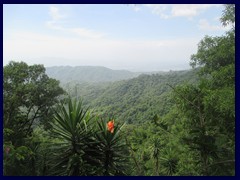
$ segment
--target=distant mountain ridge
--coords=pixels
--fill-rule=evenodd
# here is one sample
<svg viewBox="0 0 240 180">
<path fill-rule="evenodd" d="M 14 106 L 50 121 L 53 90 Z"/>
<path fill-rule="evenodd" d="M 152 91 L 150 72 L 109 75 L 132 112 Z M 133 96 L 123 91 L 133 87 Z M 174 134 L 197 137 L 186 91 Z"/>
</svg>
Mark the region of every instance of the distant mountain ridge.
<svg viewBox="0 0 240 180">
<path fill-rule="evenodd" d="M 58 80 L 62 83 L 74 82 L 78 83 L 87 82 L 110 82 L 129 79 L 136 77 L 142 73 L 137 72 L 133 72 L 125 70 L 113 70 L 105 67 L 99 66 L 78 66 L 74 67 L 68 66 L 54 66 L 52 67 L 46 67 L 46 74 L 50 77 Z"/>
</svg>

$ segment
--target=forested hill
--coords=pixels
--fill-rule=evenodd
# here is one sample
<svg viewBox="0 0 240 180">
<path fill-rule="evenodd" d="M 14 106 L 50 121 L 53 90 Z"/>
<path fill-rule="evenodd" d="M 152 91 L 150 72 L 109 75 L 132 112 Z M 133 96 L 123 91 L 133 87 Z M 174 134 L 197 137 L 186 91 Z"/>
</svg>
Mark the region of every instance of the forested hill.
<svg viewBox="0 0 240 180">
<path fill-rule="evenodd" d="M 131 72 L 126 70 L 113 70 L 105 67 L 97 66 L 78 66 L 74 67 L 68 66 L 56 66 L 52 67 L 47 67 L 45 72 L 49 75 L 48 76 L 55 79 L 60 80 L 61 83 L 76 82 L 76 83 L 89 82 L 109 82 L 127 79 L 133 78 L 138 76 L 140 73 Z"/>
<path fill-rule="evenodd" d="M 165 74 L 157 74 L 147 75 L 143 74 L 136 78 L 111 83 L 103 84 L 75 84 L 73 83 L 65 85 L 64 88 L 70 93 L 72 97 L 82 97 L 84 102 L 93 109 L 99 114 L 115 115 L 120 120 L 130 123 L 141 123 L 146 121 L 151 120 L 154 115 L 157 114 L 161 116 L 167 113 L 171 108 L 172 103 L 171 103 L 169 94 L 172 90 L 170 86 L 175 86 L 185 82 L 193 83 L 197 81 L 196 72 L 199 70 L 195 69 L 194 70 L 182 71 L 172 71 Z"/>
<path fill-rule="evenodd" d="M 196 54 L 191 55 L 190 64 L 194 69 L 186 71 L 171 71 L 166 73 L 144 74 L 125 80 L 102 82 L 103 77 L 110 78 L 109 72 L 116 73 L 108 69 L 99 67 L 93 68 L 86 67 L 79 72 L 74 68 L 67 67 L 57 68 L 60 82 L 47 76 L 44 65 L 37 64 L 29 65 L 24 62 L 18 62 L 12 61 L 3 68 L 3 143 L 2 150 L 3 168 L 2 175 L 7 176 L 165 176 L 235 176 L 237 171 L 235 167 L 236 163 L 236 141 L 235 132 L 240 126 L 236 126 L 235 81 L 235 4 L 229 4 L 224 7 L 221 23 L 225 26 L 230 25 L 231 29 L 221 36 L 206 36 L 199 42 Z M 117 78 L 123 77 L 115 74 Z M 29 50 L 29 55 L 33 54 Z"/>
</svg>

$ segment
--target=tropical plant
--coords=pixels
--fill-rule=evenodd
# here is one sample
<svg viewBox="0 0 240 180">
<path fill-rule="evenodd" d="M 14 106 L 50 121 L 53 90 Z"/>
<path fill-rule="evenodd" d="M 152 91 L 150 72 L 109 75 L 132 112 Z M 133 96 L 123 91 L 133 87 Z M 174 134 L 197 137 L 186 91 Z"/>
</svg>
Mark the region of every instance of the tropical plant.
<svg viewBox="0 0 240 180">
<path fill-rule="evenodd" d="M 90 154 L 91 150 L 89 148 L 94 141 L 93 136 L 93 132 L 91 127 L 91 123 L 92 117 L 88 110 L 82 107 L 82 101 L 73 100 L 69 97 L 66 104 L 62 102 L 56 107 L 54 119 L 55 119 L 55 123 L 52 124 L 53 128 L 52 132 L 54 136 L 59 139 L 59 142 L 55 143 L 50 150 L 52 152 L 51 165 L 51 169 L 50 174 L 55 175 L 66 175 L 70 176 L 85 175 L 90 175 L 93 171 L 95 167 L 89 168 L 91 163 L 90 159 L 92 159 Z"/>
<path fill-rule="evenodd" d="M 121 125 L 116 123 L 115 122 L 115 121 L 111 119 L 107 121 L 106 120 L 102 120 L 98 121 L 98 129 L 99 129 L 95 135 L 98 144 L 97 146 L 99 159 L 101 164 L 101 167 L 103 167 L 102 175 L 108 176 L 111 175 L 126 175 L 126 174 L 128 167 L 128 150 L 126 144 L 124 140 L 123 132 L 120 130 L 123 128 L 124 124 Z"/>
<path fill-rule="evenodd" d="M 151 155 L 154 160 L 155 164 L 155 175 L 158 176 L 159 174 L 159 157 L 162 146 L 161 141 L 159 137 L 153 137 L 151 140 L 151 144 L 150 148 L 151 152 Z"/>
</svg>

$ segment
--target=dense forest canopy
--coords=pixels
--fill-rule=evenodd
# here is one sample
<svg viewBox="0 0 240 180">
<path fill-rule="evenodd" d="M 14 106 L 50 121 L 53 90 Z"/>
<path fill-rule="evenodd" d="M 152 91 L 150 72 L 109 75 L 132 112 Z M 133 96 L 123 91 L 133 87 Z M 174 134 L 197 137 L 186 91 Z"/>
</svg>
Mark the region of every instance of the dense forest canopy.
<svg viewBox="0 0 240 180">
<path fill-rule="evenodd" d="M 77 84 L 73 83 L 67 83 L 62 86 L 71 96 L 76 98 L 80 97 L 84 97 L 83 101 L 85 106 L 89 106 L 90 108 L 95 110 L 98 115 L 112 115 L 116 114 L 120 120 L 129 124 L 136 123 L 141 123 L 145 121 L 149 121 L 155 114 L 162 116 L 166 114 L 170 109 L 170 108 L 173 103 L 170 99 L 169 96 L 171 89 L 170 85 L 175 86 L 182 83 L 196 83 L 198 80 L 197 73 L 200 69 L 193 69 L 195 70 L 179 71 L 173 71 L 163 74 L 162 73 L 149 75 L 145 74 L 140 75 L 139 77 L 128 80 L 123 81 L 119 81 L 111 83 L 101 83 L 97 84 L 85 83 L 81 83 Z"/>
<path fill-rule="evenodd" d="M 43 65 L 29 65 L 23 62 L 16 62 L 12 61 L 3 68 L 3 95 L 4 101 L 3 114 L 3 148 L 4 152 L 3 161 L 3 174 L 7 176 L 45 176 L 49 175 L 64 176 L 79 176 L 83 175 L 100 176 L 140 175 L 149 176 L 235 176 L 235 5 L 225 5 L 221 21 L 223 26 L 230 25 L 231 29 L 221 36 L 217 37 L 206 36 L 199 42 L 197 54 L 192 54 L 190 63 L 193 69 L 186 71 L 174 71 L 166 73 L 145 74 L 134 76 L 129 72 L 119 72 L 123 75 L 120 79 L 114 79 L 115 75 L 108 75 L 113 77 L 114 82 L 104 82 L 99 83 L 82 81 L 60 82 L 48 76 Z"/>
</svg>

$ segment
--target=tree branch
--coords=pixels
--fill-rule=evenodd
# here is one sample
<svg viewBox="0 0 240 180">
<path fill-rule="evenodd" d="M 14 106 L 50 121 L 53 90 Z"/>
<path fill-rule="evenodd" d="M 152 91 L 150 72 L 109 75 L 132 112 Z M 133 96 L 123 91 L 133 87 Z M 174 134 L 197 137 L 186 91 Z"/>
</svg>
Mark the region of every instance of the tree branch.
<svg viewBox="0 0 240 180">
<path fill-rule="evenodd" d="M 235 163 L 235 160 L 227 160 L 223 161 L 220 161 L 212 164 L 207 167 L 213 166 L 218 164 L 229 163 Z"/>
<path fill-rule="evenodd" d="M 139 164 L 136 159 L 134 155 L 134 151 L 131 146 L 128 142 L 127 138 L 125 136 L 126 143 L 132 152 L 131 155 L 132 153 L 132 157 L 137 168 L 139 172 L 139 175 L 142 175 L 142 172 L 140 166 L 139 168 Z"/>
<path fill-rule="evenodd" d="M 194 104 L 189 100 L 183 96 L 178 92 L 177 91 L 174 87 L 167 83 L 168 86 L 174 90 L 177 94 L 181 96 L 181 98 L 185 99 L 186 101 L 197 109 L 199 110 L 201 108 L 199 107 Z"/>
</svg>

